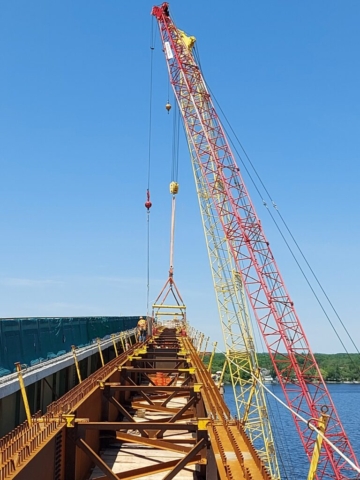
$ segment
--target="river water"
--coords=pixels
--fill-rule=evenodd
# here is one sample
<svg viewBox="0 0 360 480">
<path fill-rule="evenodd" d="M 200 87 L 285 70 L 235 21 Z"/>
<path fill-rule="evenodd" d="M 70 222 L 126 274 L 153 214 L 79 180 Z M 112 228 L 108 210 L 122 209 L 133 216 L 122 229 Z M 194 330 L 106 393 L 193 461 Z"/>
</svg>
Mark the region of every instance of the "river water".
<svg viewBox="0 0 360 480">
<path fill-rule="evenodd" d="M 309 463 L 306 458 L 291 416 L 290 412 L 281 405 L 272 397 L 272 396 L 267 395 L 269 415 L 271 419 L 273 433 L 278 449 L 278 457 L 282 480 L 286 479 L 293 480 L 302 480 L 307 478 Z M 360 459 L 360 384 L 328 384 L 328 388 L 343 425 L 358 459 Z M 231 386 L 227 385 L 225 391 L 225 400 L 232 414 L 235 415 L 236 411 L 235 403 Z M 267 385 L 281 400 L 285 401 L 281 387 L 278 385 Z"/>
</svg>

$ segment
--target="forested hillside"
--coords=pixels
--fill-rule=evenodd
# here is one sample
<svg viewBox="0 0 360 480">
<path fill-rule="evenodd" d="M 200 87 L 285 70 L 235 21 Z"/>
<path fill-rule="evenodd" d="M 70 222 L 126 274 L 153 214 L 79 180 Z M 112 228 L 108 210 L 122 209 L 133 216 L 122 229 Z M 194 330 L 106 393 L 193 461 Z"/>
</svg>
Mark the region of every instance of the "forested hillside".
<svg viewBox="0 0 360 480">
<path fill-rule="evenodd" d="M 360 381 L 360 354 L 350 354 L 340 353 L 338 354 L 315 354 L 315 356 L 325 381 L 341 382 L 346 381 Z M 259 353 L 258 356 L 259 367 L 268 369 L 272 378 L 276 377 L 271 361 L 267 353 Z M 212 373 L 222 370 L 224 362 L 224 355 L 220 353 L 216 353 L 212 365 Z M 226 382 L 230 381 L 230 376 L 227 369 L 224 379 Z M 209 360 L 209 356 L 206 356 L 203 362 L 207 364 Z M 248 377 L 244 371 L 244 378 Z"/>
</svg>

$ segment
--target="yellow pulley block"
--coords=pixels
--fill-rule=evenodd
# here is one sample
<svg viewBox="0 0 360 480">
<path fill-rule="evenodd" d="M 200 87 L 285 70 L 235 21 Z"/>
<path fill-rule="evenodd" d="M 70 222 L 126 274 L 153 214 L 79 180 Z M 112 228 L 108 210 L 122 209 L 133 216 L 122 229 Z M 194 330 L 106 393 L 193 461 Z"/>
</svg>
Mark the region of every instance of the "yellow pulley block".
<svg viewBox="0 0 360 480">
<path fill-rule="evenodd" d="M 173 181 L 170 184 L 170 192 L 172 195 L 176 195 L 178 192 L 179 188 L 179 184 L 177 182 Z"/>
</svg>

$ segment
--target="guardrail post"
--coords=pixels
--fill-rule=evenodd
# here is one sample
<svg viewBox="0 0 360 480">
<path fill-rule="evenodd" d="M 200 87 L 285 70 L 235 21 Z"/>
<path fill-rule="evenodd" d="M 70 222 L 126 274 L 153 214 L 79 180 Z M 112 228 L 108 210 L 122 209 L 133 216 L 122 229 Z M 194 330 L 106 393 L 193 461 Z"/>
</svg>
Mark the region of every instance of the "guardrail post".
<svg viewBox="0 0 360 480">
<path fill-rule="evenodd" d="M 214 357 L 216 349 L 217 343 L 218 342 L 214 342 L 213 344 L 214 348 L 210 358 L 207 370 L 211 373 L 212 362 L 213 362 Z"/>
<path fill-rule="evenodd" d="M 114 334 L 111 335 L 112 338 L 114 349 L 116 357 L 118 357 L 118 352 L 116 344 L 116 335 Z"/>
<path fill-rule="evenodd" d="M 76 354 L 76 348 L 73 344 L 71 347 L 72 348 L 72 352 L 74 357 L 75 365 L 77 373 L 79 383 L 83 382 L 82 381 L 79 365 L 78 360 Z"/>
<path fill-rule="evenodd" d="M 30 409 L 26 392 L 26 390 L 22 375 L 20 362 L 16 362 L 15 364 L 18 375 L 18 378 L 20 386 L 22 396 L 26 415 L 28 423 L 28 424 L 31 428 L 32 425 L 32 419 Z"/>
<path fill-rule="evenodd" d="M 205 346 L 202 354 L 202 361 L 204 361 L 205 356 L 208 344 L 210 337 L 208 336 L 206 340 Z"/>
<path fill-rule="evenodd" d="M 104 365 L 104 360 L 102 351 L 101 347 L 100 338 L 97 338 L 97 341 L 99 352 L 102 365 L 103 367 Z"/>
<path fill-rule="evenodd" d="M 121 343 L 123 352 L 125 352 L 126 348 L 125 349 L 124 337 L 123 333 L 120 333 L 119 336 Z"/>
</svg>

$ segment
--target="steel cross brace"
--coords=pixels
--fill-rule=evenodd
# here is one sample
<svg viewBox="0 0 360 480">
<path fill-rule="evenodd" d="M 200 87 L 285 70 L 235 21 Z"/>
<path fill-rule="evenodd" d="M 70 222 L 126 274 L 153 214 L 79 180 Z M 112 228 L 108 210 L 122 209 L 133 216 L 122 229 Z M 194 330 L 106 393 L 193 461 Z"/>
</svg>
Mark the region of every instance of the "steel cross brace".
<svg viewBox="0 0 360 480">
<path fill-rule="evenodd" d="M 109 478 L 119 480 L 132 480 L 141 477 L 158 473 L 165 472 L 171 468 L 177 467 L 178 460 L 172 460 L 167 462 L 163 462 L 158 464 L 140 468 L 133 470 L 130 472 L 122 472 L 118 474 L 114 477 L 107 477 L 109 476 L 102 477 L 98 477 L 97 480 L 104 480 Z M 187 465 L 201 463 L 201 458 L 198 454 L 191 459 L 187 461 Z"/>
<path fill-rule="evenodd" d="M 190 452 L 191 447 L 182 446 L 175 443 L 173 443 L 162 440 L 157 439 L 140 437 L 135 435 L 130 434 L 121 432 L 116 432 L 116 439 L 122 442 L 132 443 L 144 445 L 149 446 L 160 449 L 169 451 L 173 451 L 186 454 Z"/>
<path fill-rule="evenodd" d="M 147 401 L 149 405 L 154 405 L 154 404 L 150 398 L 142 390 L 139 392 L 142 397 Z M 126 379 L 127 380 L 135 386 L 137 386 L 137 384 L 131 379 L 132 378 L 127 376 Z"/>
<path fill-rule="evenodd" d="M 198 428 L 197 423 L 163 423 L 158 421 L 156 422 L 143 422 L 139 423 L 129 422 L 84 422 L 78 421 L 77 426 L 79 432 L 86 430 L 104 430 L 117 431 L 121 429 L 128 430 L 133 430 L 135 424 L 137 430 L 159 430 L 163 431 L 170 430 L 181 430 L 191 432 L 196 432 Z"/>
</svg>

